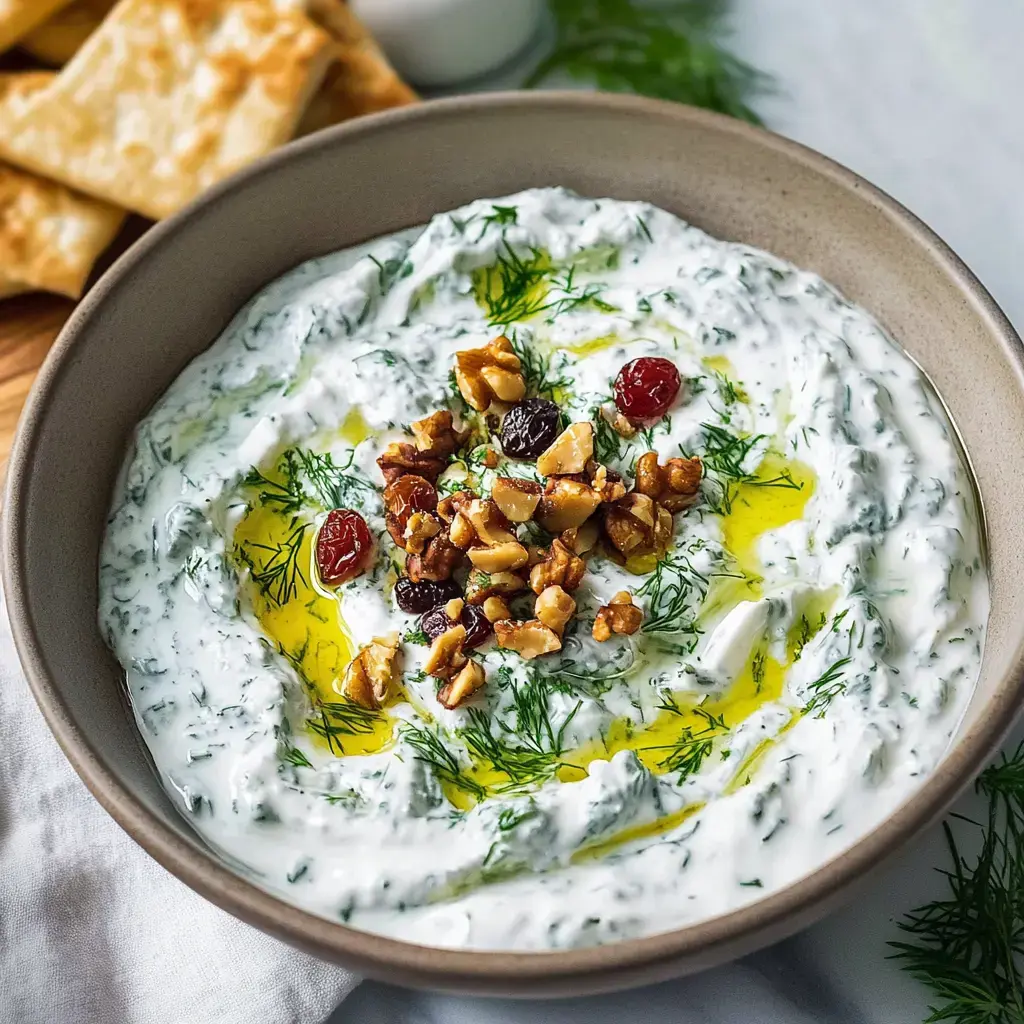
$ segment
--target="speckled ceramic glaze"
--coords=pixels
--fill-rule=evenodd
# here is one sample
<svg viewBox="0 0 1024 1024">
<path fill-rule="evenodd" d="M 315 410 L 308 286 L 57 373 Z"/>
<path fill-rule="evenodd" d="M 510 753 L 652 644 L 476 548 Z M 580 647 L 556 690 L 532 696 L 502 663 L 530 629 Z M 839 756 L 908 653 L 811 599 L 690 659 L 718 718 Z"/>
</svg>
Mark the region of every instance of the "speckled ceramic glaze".
<svg viewBox="0 0 1024 1024">
<path fill-rule="evenodd" d="M 115 265 L 79 307 L 54 347 L 27 406 L 11 462 L 6 505 L 4 580 L 18 647 L 33 690 L 60 744 L 98 799 L 150 854 L 196 890 L 248 922 L 329 960 L 402 983 L 505 995 L 576 994 L 637 984 L 702 969 L 782 938 L 824 914 L 893 851 L 942 813 L 996 747 L 1020 704 L 1024 629 L 1024 549 L 1017 527 L 1024 490 L 1024 411 L 1022 343 L 981 286 L 943 244 L 902 208 L 853 174 L 796 145 L 717 115 L 650 101 L 579 94 L 509 94 L 443 101 L 343 126 L 291 146 L 235 178 L 151 232 Z M 478 197 L 558 183 L 589 195 L 649 200 L 718 236 L 755 245 L 818 273 L 877 316 L 933 380 L 956 423 L 977 478 L 987 520 L 992 609 L 981 679 L 949 755 L 909 801 L 851 848 L 800 881 L 738 911 L 672 932 L 592 949 L 530 954 L 437 950 L 361 933 L 287 905 L 237 875 L 205 847 L 169 802 L 124 704 L 120 674 L 95 625 L 97 554 L 113 482 L 132 428 L 188 361 L 206 348 L 253 292 L 305 259 L 415 224 Z"/>
</svg>

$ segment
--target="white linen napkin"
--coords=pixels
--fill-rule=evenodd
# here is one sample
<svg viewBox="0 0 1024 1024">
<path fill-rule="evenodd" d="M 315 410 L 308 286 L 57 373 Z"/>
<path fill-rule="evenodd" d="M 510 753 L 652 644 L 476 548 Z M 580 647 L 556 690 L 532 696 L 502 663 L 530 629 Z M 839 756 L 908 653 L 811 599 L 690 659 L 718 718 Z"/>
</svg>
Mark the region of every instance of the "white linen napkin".
<svg viewBox="0 0 1024 1024">
<path fill-rule="evenodd" d="M 29 1024 L 320 1024 L 359 981 L 355 975 L 299 952 L 237 920 L 200 897 L 156 863 L 120 829 L 87 791 L 53 740 L 30 693 L 16 657 L 4 602 L 0 595 L 0 1022 Z"/>
</svg>

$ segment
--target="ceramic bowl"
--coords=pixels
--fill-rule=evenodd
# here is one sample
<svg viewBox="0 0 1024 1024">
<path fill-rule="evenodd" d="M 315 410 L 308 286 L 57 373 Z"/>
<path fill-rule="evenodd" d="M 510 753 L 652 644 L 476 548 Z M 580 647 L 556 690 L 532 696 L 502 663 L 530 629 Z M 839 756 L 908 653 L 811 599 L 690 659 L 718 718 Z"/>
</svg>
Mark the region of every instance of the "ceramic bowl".
<svg viewBox="0 0 1024 1024">
<path fill-rule="evenodd" d="M 504 995 L 579 994 L 648 982 L 703 969 L 785 937 L 827 913 L 918 832 L 938 818 L 997 748 L 1021 700 L 1024 627 L 1024 359 L 1020 340 L 984 289 L 946 245 L 897 203 L 849 171 L 792 142 L 712 113 L 634 98 L 552 93 L 492 95 L 441 101 L 344 125 L 290 145 L 213 190 L 183 212 L 154 228 L 111 269 L 78 307 L 45 362 L 25 411 L 10 464 L 6 504 L 4 580 L 18 649 L 36 698 L 67 757 L 103 806 L 152 856 L 191 887 L 236 916 L 322 958 L 404 984 Z M 247 881 L 203 845 L 165 795 L 126 707 L 119 672 L 97 627 L 97 553 L 115 477 L 133 427 L 189 360 L 205 349 L 252 294 L 301 261 L 411 225 L 471 200 L 557 183 L 591 195 L 652 201 L 717 235 L 761 247 L 817 272 L 876 315 L 927 373 L 942 394 L 972 462 L 987 516 L 992 612 L 981 680 L 946 759 L 907 802 L 840 856 L 793 884 L 735 912 L 675 931 L 598 948 L 531 954 L 437 950 L 367 934 L 296 909 Z"/>
</svg>

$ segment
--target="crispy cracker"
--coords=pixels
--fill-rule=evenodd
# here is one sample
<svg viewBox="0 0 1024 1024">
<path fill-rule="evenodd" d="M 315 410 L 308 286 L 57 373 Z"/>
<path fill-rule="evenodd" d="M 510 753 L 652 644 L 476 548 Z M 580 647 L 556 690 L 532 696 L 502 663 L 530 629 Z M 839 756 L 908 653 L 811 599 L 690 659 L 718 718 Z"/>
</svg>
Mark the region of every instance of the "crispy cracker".
<svg viewBox="0 0 1024 1024">
<path fill-rule="evenodd" d="M 28 290 L 54 291 L 74 298 L 80 295 L 86 279 L 96 259 L 117 233 L 125 217 L 124 211 L 75 192 L 57 183 L 0 163 L 0 298 Z M 48 73 L 0 74 L 0 108 L 22 101 L 48 86 L 55 76 Z"/>
<path fill-rule="evenodd" d="M 290 138 L 333 53 L 330 38 L 299 10 L 282 10 L 271 0 L 122 0 L 47 88 L 33 95 L 18 109 L 0 112 L 0 158 L 61 181 L 71 187 L 154 218 L 171 214 L 212 184 Z"/>
<path fill-rule="evenodd" d="M 61 66 L 70 60 L 87 39 L 98 27 L 115 4 L 115 0 L 75 0 L 67 6 L 62 8 L 23 37 L 18 46 L 42 62 L 54 66 Z"/>
<path fill-rule="evenodd" d="M 0 51 L 8 49 L 26 34 L 45 21 L 55 12 L 68 4 L 71 0 L 0 0 Z"/>
<path fill-rule="evenodd" d="M 328 32 L 336 42 L 335 60 L 328 70 L 321 88 L 313 99 L 300 123 L 297 134 L 302 135 L 354 117 L 416 102 L 419 97 L 398 75 L 388 62 L 368 30 L 342 0 L 308 0 L 309 15 Z"/>
</svg>

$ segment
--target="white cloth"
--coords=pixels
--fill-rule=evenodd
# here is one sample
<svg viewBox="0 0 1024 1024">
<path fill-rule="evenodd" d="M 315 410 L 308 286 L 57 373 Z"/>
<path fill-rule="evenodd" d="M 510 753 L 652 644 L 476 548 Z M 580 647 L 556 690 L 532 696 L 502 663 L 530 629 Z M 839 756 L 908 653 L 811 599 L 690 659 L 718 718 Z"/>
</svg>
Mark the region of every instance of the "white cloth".
<svg viewBox="0 0 1024 1024">
<path fill-rule="evenodd" d="M 17 664 L 5 607 L 0 599 L 0 1022 L 13 1024 L 319 1024 L 358 982 L 356 976 L 295 950 L 237 920 L 200 897 L 157 864 L 121 830 L 86 790 L 50 735 Z"/>
</svg>

